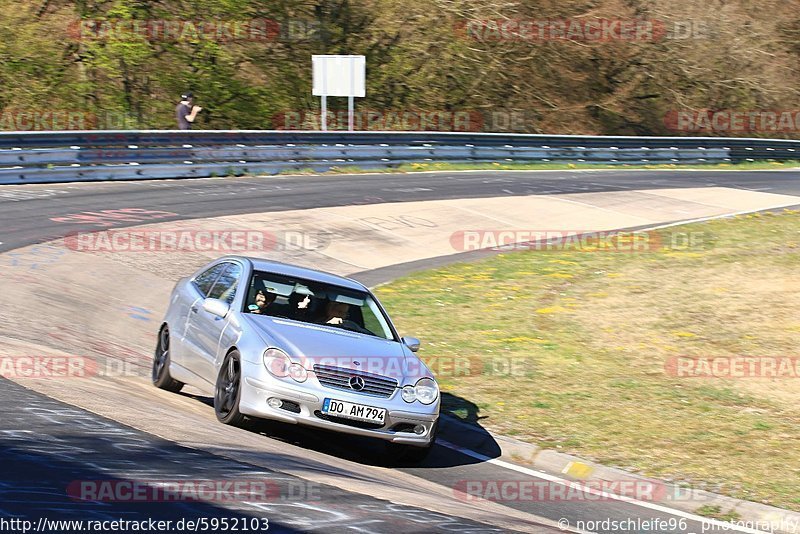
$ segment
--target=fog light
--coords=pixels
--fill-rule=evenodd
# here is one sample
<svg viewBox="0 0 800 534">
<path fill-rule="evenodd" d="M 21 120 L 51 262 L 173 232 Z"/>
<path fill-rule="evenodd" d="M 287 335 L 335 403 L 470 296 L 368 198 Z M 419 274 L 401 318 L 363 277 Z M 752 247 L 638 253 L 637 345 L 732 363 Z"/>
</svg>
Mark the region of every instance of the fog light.
<svg viewBox="0 0 800 534">
<path fill-rule="evenodd" d="M 277 409 L 281 408 L 282 404 L 283 404 L 282 400 L 273 397 L 267 400 L 267 404 L 272 408 Z"/>
<path fill-rule="evenodd" d="M 413 430 L 415 434 L 420 435 L 424 434 L 425 432 L 425 426 L 420 424 L 418 425 L 416 425 Z"/>
</svg>

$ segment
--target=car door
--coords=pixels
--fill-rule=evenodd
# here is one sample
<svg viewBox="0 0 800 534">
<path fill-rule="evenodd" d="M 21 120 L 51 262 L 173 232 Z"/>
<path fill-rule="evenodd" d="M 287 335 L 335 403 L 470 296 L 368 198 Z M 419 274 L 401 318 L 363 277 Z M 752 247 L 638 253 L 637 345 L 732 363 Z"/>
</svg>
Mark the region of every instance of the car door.
<svg viewBox="0 0 800 534">
<path fill-rule="evenodd" d="M 213 385 L 216 378 L 216 361 L 223 332 L 229 321 L 227 317 L 222 318 L 203 310 L 203 301 L 201 300 L 190 309 L 189 318 L 187 324 L 187 338 L 192 338 L 192 349 L 194 353 L 188 363 L 188 369 Z M 243 271 L 243 266 L 235 262 L 226 262 L 224 269 L 207 294 L 206 298 L 213 298 L 222 300 L 231 305 L 234 301 Z"/>
<path fill-rule="evenodd" d="M 173 362 L 187 369 L 191 369 L 193 360 L 199 357 L 198 341 L 189 327 L 191 318 L 209 293 L 219 277 L 229 264 L 228 261 L 212 265 L 196 276 L 180 286 L 173 305 L 177 308 L 177 323 L 171 326 L 173 337 L 177 336 L 179 343 L 171 342 L 171 357 Z"/>
</svg>

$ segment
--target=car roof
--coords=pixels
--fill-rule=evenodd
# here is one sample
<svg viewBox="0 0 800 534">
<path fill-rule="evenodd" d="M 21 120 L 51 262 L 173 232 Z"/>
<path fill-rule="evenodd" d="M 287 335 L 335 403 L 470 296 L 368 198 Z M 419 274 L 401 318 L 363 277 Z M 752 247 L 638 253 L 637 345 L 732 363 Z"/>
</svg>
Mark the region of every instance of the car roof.
<svg viewBox="0 0 800 534">
<path fill-rule="evenodd" d="M 340 276 L 322 271 L 270 260 L 259 258 L 239 256 L 229 256 L 227 257 L 251 262 L 255 271 L 264 271 L 291 277 L 295 277 L 313 281 L 320 282 L 352 289 L 363 291 L 368 290 L 364 285 L 352 279 Z"/>
</svg>

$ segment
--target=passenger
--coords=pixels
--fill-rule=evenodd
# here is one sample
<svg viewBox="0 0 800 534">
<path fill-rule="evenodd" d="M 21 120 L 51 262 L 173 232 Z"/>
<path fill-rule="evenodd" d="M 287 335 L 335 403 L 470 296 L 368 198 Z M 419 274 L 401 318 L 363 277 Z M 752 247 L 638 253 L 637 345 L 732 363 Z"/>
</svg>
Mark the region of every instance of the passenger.
<svg viewBox="0 0 800 534">
<path fill-rule="evenodd" d="M 275 300 L 277 295 L 263 290 L 258 290 L 255 296 L 255 303 L 248 306 L 248 312 L 256 314 L 266 314 L 266 310 Z"/>
<path fill-rule="evenodd" d="M 308 294 L 294 293 L 289 298 L 289 310 L 290 318 L 300 321 L 307 321 L 309 306 L 311 299 Z"/>
</svg>

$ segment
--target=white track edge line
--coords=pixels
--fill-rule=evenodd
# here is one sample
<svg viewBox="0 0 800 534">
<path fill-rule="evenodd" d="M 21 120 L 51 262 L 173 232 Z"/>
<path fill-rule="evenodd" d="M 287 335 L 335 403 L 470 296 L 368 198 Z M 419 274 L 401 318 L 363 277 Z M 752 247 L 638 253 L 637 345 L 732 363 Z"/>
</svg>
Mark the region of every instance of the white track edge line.
<svg viewBox="0 0 800 534">
<path fill-rule="evenodd" d="M 633 498 L 612 493 L 585 486 L 579 483 L 570 481 L 544 472 L 538 471 L 490 457 L 438 438 L 436 443 L 476 459 L 510 470 L 563 485 L 590 494 L 646 508 L 706 524 L 713 525 L 727 531 L 732 530 L 752 534 L 769 534 L 768 532 L 737 525 L 733 523 L 716 520 L 654 503 L 638 500 Z"/>
</svg>

